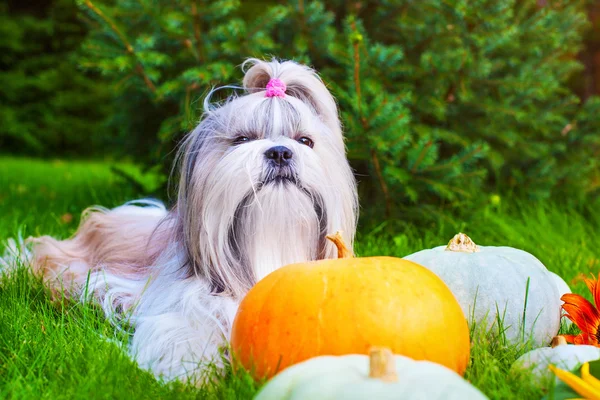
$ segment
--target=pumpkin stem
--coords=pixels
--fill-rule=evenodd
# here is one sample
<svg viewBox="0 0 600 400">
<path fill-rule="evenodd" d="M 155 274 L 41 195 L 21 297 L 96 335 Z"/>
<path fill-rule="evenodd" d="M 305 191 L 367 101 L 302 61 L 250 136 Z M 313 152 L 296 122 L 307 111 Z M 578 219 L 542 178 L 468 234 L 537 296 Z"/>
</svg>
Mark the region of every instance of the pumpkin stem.
<svg viewBox="0 0 600 400">
<path fill-rule="evenodd" d="M 338 258 L 352 258 L 353 256 L 352 251 L 347 248 L 344 242 L 340 232 L 339 231 L 332 235 L 327 235 L 326 238 L 333 242 L 337 248 L 338 252 Z"/>
<path fill-rule="evenodd" d="M 478 246 L 472 241 L 470 237 L 463 233 L 458 233 L 450 240 L 445 250 L 448 251 L 462 252 L 471 253 L 478 252 L 479 250 Z"/>
<path fill-rule="evenodd" d="M 558 346 L 565 345 L 567 345 L 567 343 L 566 339 L 562 336 L 554 336 L 551 342 L 551 347 L 554 348 Z"/>
<path fill-rule="evenodd" d="M 394 356 L 392 352 L 389 348 L 381 347 L 373 347 L 369 350 L 370 368 L 369 377 L 379 379 L 388 382 L 395 382 L 399 380 L 396 373 Z"/>
</svg>

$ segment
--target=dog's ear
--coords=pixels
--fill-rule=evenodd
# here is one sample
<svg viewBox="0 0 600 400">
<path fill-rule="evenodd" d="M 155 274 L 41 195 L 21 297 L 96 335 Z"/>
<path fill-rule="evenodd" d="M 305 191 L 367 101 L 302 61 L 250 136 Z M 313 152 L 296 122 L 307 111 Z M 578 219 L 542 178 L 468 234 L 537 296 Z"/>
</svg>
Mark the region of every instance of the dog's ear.
<svg viewBox="0 0 600 400">
<path fill-rule="evenodd" d="M 249 59 L 242 65 L 245 71 L 243 82 L 244 89 L 249 93 L 255 93 L 266 90 L 266 87 L 270 79 L 273 77 L 274 73 L 271 63 L 264 62 L 257 59 Z M 250 65 L 249 69 L 245 70 L 248 65 Z"/>
<path fill-rule="evenodd" d="M 292 61 L 286 61 L 280 62 L 276 60 L 268 62 L 255 59 L 249 59 L 244 63 L 244 67 L 251 65 L 246 71 L 243 83 L 245 89 L 250 93 L 264 91 L 270 79 L 277 78 L 284 82 L 286 86 L 286 95 L 297 98 L 308 106 L 335 132 L 341 132 L 337 106 L 333 97 L 321 79 L 313 69 Z"/>
</svg>

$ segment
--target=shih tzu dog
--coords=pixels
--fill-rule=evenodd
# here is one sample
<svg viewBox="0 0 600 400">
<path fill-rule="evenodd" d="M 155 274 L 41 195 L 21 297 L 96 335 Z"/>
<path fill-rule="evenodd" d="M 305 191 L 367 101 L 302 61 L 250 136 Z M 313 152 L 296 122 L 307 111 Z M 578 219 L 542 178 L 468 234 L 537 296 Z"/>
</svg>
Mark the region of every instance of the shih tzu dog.
<svg viewBox="0 0 600 400">
<path fill-rule="evenodd" d="M 129 203 L 111 210 L 96 208 L 85 211 L 80 227 L 71 239 L 60 241 L 48 236 L 28 240 L 28 250 L 21 254 L 56 295 L 85 300 L 88 295 L 100 304 L 109 318 L 119 324 L 124 318 L 134 329 L 130 350 L 139 365 L 166 379 L 202 381 L 203 362 L 218 362 L 219 349 L 227 343 L 230 329 L 239 301 L 257 281 L 286 264 L 336 257 L 335 247 L 325 239 L 325 234 L 342 231 L 346 242 L 352 244 L 356 227 L 357 211 L 356 183 L 347 159 L 336 103 L 324 84 L 313 70 L 293 62 L 251 60 L 245 62 L 244 95 L 231 97 L 220 105 L 210 105 L 208 96 L 204 103 L 205 114 L 200 123 L 185 139 L 179 153 L 180 178 L 176 205 L 168 212 L 161 203 L 150 201 Z"/>
</svg>

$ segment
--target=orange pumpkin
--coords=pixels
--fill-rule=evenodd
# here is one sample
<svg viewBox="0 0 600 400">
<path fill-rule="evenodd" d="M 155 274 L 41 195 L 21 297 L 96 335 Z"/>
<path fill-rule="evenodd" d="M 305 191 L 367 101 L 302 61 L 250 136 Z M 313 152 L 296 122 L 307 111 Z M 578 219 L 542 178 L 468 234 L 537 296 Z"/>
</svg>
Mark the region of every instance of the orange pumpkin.
<svg viewBox="0 0 600 400">
<path fill-rule="evenodd" d="M 349 253 L 341 241 L 341 236 L 329 237 L 338 247 L 340 258 L 288 265 L 275 271 L 257 283 L 242 301 L 233 324 L 231 342 L 235 362 L 252 371 L 257 378 L 270 377 L 289 366 L 316 356 L 328 355 L 367 354 L 372 346 L 388 347 L 396 354 L 407 356 L 417 360 L 429 360 L 446 366 L 462 375 L 469 361 L 470 343 L 467 321 L 457 301 L 449 289 L 439 277 L 422 266 L 406 260 L 390 257 L 344 258 Z"/>
</svg>

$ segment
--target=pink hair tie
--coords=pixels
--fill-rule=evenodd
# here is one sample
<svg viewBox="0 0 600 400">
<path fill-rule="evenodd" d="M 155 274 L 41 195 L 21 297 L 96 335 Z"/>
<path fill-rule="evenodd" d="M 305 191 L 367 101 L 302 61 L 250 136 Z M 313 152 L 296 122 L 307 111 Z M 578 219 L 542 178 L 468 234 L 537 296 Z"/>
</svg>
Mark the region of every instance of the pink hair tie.
<svg viewBox="0 0 600 400">
<path fill-rule="evenodd" d="M 285 83 L 280 80 L 281 79 L 273 78 L 269 80 L 266 86 L 266 92 L 265 97 L 277 97 L 284 98 L 285 96 L 286 87 Z"/>
</svg>

